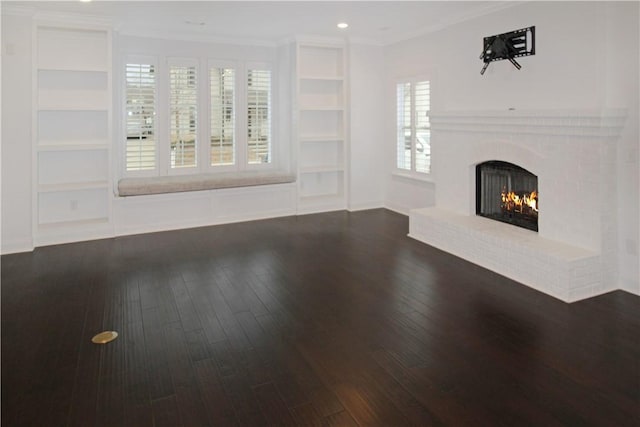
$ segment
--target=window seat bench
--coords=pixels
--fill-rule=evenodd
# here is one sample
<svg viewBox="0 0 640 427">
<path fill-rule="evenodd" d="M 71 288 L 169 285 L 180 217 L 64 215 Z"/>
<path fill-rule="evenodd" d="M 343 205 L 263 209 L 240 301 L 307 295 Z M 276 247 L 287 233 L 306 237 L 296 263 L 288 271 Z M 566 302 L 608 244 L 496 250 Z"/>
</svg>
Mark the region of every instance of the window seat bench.
<svg viewBox="0 0 640 427">
<path fill-rule="evenodd" d="M 161 177 L 127 178 L 120 179 L 118 183 L 118 194 L 123 197 L 130 196 L 158 194 L 179 192 L 194 191 L 265 185 L 296 182 L 296 175 L 288 172 L 276 171 L 260 172 L 225 173 L 165 176 Z"/>
</svg>

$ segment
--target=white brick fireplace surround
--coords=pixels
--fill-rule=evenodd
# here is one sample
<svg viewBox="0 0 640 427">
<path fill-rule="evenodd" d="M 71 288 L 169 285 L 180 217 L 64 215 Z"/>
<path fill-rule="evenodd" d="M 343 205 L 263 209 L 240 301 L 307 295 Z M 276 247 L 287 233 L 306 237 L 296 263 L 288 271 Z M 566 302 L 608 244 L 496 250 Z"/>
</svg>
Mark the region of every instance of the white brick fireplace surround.
<svg viewBox="0 0 640 427">
<path fill-rule="evenodd" d="M 616 289 L 616 201 L 616 143 L 625 119 L 625 112 L 620 110 L 594 111 L 546 111 L 501 111 L 444 113 L 432 115 L 432 141 L 433 171 L 436 184 L 435 207 L 411 210 L 410 215 L 410 237 L 451 253 L 567 302 L 572 302 Z M 475 216 L 475 165 L 489 160 L 500 160 L 521 166 L 538 177 L 539 203 L 539 233 Z"/>
</svg>

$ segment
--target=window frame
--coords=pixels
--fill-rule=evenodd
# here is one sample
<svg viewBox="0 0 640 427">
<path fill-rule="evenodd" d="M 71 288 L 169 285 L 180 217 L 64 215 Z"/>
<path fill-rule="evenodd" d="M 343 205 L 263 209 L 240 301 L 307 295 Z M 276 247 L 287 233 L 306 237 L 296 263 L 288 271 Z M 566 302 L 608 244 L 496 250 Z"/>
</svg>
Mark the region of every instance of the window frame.
<svg viewBox="0 0 640 427">
<path fill-rule="evenodd" d="M 121 130 L 121 137 L 118 146 L 119 177 L 160 177 L 182 175 L 194 175 L 200 173 L 238 173 L 260 170 L 273 170 L 283 166 L 279 164 L 282 147 L 278 140 L 278 132 L 277 128 L 280 112 L 278 104 L 277 77 L 274 64 L 270 61 L 259 61 L 220 59 L 197 54 L 193 56 L 173 56 L 158 52 L 148 55 L 130 51 L 122 53 L 118 88 L 121 98 L 119 103 L 121 122 L 119 126 Z M 141 171 L 127 171 L 126 158 L 127 119 L 126 94 L 126 63 L 150 64 L 155 66 L 155 96 L 154 100 L 156 144 L 155 155 L 155 168 Z M 171 168 L 171 135 L 170 131 L 171 91 L 170 71 L 172 66 L 196 66 L 196 96 L 197 100 L 196 147 L 197 161 L 195 167 L 185 167 Z M 210 68 L 229 68 L 234 70 L 235 146 L 235 165 L 211 165 L 211 148 L 210 144 L 211 126 L 211 89 Z M 248 73 L 249 69 L 270 71 L 270 89 L 269 93 L 270 109 L 270 163 L 248 164 Z"/>
<path fill-rule="evenodd" d="M 429 131 L 429 151 L 430 163 L 428 172 L 418 171 L 416 167 L 417 151 L 417 134 L 420 129 L 417 125 L 416 106 L 416 84 L 424 82 L 428 82 L 429 88 L 429 107 L 427 111 L 432 112 L 432 98 L 433 77 L 423 74 L 409 77 L 399 77 L 394 80 L 394 104 L 395 102 L 394 132 L 395 136 L 394 141 L 394 174 L 406 176 L 422 180 L 427 180 L 431 179 L 433 172 L 431 130 L 431 126 L 428 127 Z M 404 123 L 401 125 L 398 120 L 398 106 L 399 102 L 398 95 L 398 86 L 410 84 L 410 124 L 409 128 L 411 136 L 411 155 L 408 169 L 398 167 L 399 154 L 398 149 L 398 138 L 401 126 L 404 131 Z"/>
</svg>

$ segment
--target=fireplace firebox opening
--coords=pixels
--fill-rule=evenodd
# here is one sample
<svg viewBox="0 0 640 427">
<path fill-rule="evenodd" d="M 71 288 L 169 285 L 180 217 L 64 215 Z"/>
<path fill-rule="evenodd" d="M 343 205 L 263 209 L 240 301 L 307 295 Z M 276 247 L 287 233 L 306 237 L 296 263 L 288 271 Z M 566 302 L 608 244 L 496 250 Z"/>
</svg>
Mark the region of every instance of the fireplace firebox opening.
<svg viewBox="0 0 640 427">
<path fill-rule="evenodd" d="M 537 176 L 526 170 L 516 165 L 501 161 L 489 161 L 476 165 L 476 214 L 491 219 L 507 223 L 538 232 L 539 200 Z"/>
</svg>

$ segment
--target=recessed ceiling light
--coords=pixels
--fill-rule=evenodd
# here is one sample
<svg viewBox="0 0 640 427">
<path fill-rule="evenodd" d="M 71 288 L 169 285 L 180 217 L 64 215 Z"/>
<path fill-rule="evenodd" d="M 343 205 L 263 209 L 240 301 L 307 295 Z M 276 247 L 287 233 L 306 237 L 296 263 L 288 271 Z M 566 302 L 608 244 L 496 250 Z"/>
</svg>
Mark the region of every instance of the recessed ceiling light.
<svg viewBox="0 0 640 427">
<path fill-rule="evenodd" d="M 93 1 L 91 0 L 80 0 L 80 2 L 82 2 L 87 3 Z"/>
<path fill-rule="evenodd" d="M 344 29 L 348 28 L 349 25 L 347 23 L 343 22 L 339 23 L 338 22 L 337 27 L 340 29 Z"/>
</svg>

